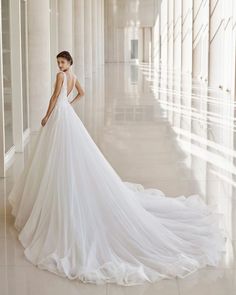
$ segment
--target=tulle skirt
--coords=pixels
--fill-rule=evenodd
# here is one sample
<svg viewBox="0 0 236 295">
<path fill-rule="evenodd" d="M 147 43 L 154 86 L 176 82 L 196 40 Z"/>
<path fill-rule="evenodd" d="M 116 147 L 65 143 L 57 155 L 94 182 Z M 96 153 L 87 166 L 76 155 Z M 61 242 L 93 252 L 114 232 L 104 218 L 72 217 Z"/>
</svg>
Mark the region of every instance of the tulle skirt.
<svg viewBox="0 0 236 295">
<path fill-rule="evenodd" d="M 10 203 L 12 207 L 11 214 L 15 216 L 14 225 L 19 232 L 18 237 L 24 248 L 24 253 L 27 259 L 40 268 L 72 280 L 77 279 L 83 282 L 99 284 L 110 283 L 116 283 L 120 285 L 137 285 L 146 282 L 154 282 L 165 278 L 184 277 L 207 265 L 217 266 L 225 249 L 226 232 L 220 226 L 221 215 L 204 203 L 198 195 L 184 196 L 173 198 L 165 196 L 163 192 L 155 188 L 145 188 L 140 184 L 123 181 L 111 166 L 90 136 L 79 117 L 66 99 L 61 99 L 57 103 L 45 126 L 41 127 L 36 141 L 23 171 L 15 183 L 8 197 Z"/>
</svg>

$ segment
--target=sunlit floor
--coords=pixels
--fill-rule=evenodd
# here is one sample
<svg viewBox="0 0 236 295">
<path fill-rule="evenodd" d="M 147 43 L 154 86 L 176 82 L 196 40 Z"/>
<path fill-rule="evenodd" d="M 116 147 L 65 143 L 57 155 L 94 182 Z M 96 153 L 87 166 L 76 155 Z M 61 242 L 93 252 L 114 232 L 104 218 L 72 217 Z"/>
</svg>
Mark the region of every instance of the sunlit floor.
<svg viewBox="0 0 236 295">
<path fill-rule="evenodd" d="M 136 294 L 180 294 L 202 294 L 228 295 L 236 294 L 236 265 L 235 258 L 236 204 L 235 127 L 235 108 L 233 99 L 214 92 L 203 84 L 192 80 L 185 76 L 181 77 L 170 72 L 154 71 L 149 64 L 108 64 L 95 73 L 94 77 L 85 81 L 86 96 L 80 101 L 74 104 L 74 108 L 100 149 L 123 180 L 142 183 L 146 187 L 157 187 L 168 196 L 173 197 L 198 193 L 208 204 L 213 206 L 225 216 L 222 222 L 231 240 L 227 244 L 227 251 L 218 268 L 207 267 L 183 279 L 162 280 L 158 283 L 132 287 L 125 287 L 109 284 L 98 286 L 69 280 L 39 269 L 25 259 L 21 245 L 17 238 L 17 233 L 13 226 L 13 218 L 10 213 L 10 206 L 6 198 L 16 178 L 22 170 L 27 159 L 34 136 L 27 145 L 24 154 L 17 154 L 13 163 L 7 172 L 7 177 L 1 180 L 0 221 L 0 294 L 35 295 L 70 294 Z"/>
</svg>

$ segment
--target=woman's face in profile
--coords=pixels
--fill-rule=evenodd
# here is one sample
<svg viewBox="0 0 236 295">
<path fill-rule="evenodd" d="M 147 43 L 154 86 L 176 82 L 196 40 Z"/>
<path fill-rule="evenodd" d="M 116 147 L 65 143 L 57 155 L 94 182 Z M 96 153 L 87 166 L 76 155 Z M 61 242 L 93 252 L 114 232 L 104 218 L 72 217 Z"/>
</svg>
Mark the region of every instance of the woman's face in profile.
<svg viewBox="0 0 236 295">
<path fill-rule="evenodd" d="M 58 57 L 57 59 L 57 63 L 60 70 L 62 71 L 66 70 L 70 67 L 70 63 L 67 59 L 62 57 Z"/>
</svg>

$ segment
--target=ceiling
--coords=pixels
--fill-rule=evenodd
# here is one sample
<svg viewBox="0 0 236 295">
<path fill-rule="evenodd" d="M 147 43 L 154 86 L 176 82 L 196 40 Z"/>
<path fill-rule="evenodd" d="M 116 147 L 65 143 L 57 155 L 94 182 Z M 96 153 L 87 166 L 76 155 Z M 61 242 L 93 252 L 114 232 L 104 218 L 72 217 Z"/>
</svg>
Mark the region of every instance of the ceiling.
<svg viewBox="0 0 236 295">
<path fill-rule="evenodd" d="M 113 25 L 116 24 L 116 26 L 122 27 L 131 25 L 144 27 L 148 26 L 152 26 L 154 25 L 157 13 L 158 3 L 161 0 L 105 0 L 106 9 L 106 13 L 108 13 L 109 17 L 112 21 Z"/>
</svg>

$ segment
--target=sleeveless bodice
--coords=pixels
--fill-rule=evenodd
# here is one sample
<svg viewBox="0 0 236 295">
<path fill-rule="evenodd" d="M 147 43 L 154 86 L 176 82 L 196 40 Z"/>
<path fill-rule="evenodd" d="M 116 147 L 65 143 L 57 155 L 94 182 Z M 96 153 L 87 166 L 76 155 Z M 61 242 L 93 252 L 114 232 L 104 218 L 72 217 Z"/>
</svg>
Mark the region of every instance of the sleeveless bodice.
<svg viewBox="0 0 236 295">
<path fill-rule="evenodd" d="M 68 99 L 73 91 L 73 88 L 70 92 L 67 98 L 67 94 L 68 91 L 67 86 L 67 77 L 66 73 L 62 71 L 63 75 L 64 73 L 64 78 L 60 93 L 58 97 L 58 101 L 61 100 L 67 100 L 68 102 Z M 73 83 L 73 87 L 74 89 L 74 85 Z"/>
</svg>

